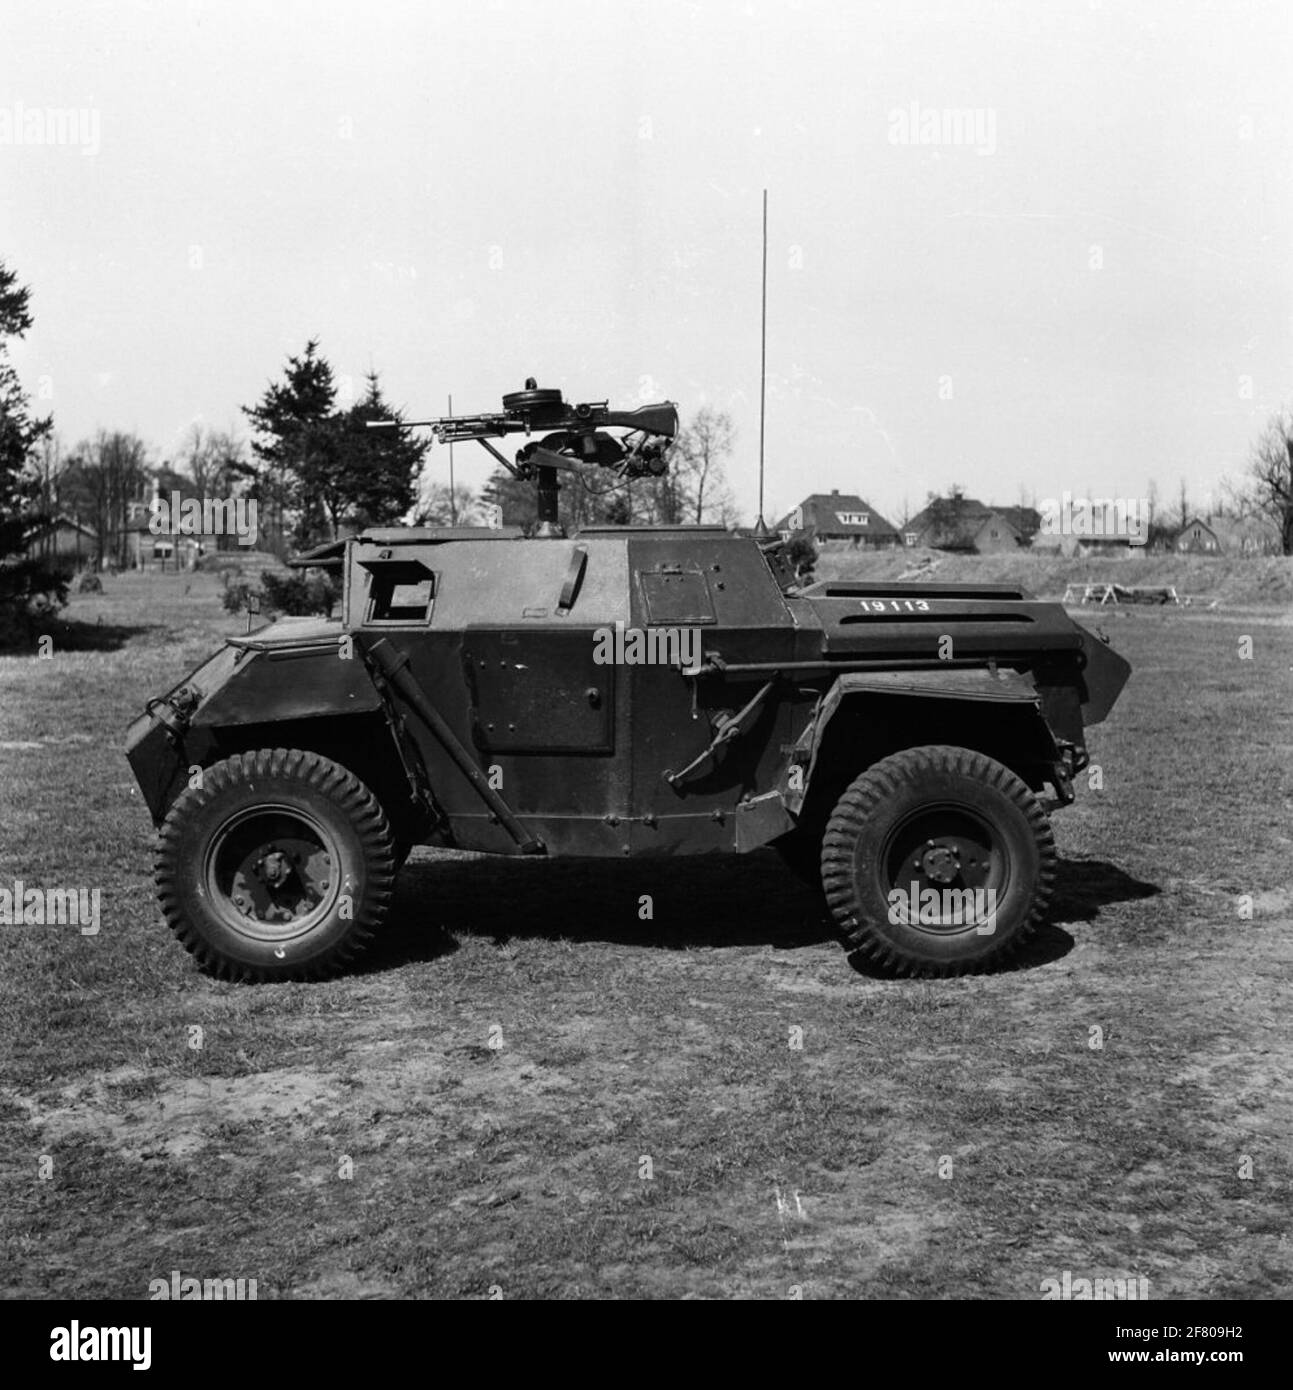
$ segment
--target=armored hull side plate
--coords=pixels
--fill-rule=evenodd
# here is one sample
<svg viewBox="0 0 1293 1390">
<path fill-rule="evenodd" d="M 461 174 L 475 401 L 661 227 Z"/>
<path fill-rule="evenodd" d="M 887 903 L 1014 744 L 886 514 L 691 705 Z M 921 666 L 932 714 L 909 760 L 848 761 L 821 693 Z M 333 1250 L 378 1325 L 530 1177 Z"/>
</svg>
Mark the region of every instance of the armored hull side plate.
<svg viewBox="0 0 1293 1390">
<path fill-rule="evenodd" d="M 558 630 L 551 628 L 526 629 L 468 628 L 463 641 L 463 666 L 471 701 L 473 742 L 486 753 L 571 753 L 610 754 L 614 748 L 614 665 L 599 665 L 593 660 L 597 646 L 591 629 Z"/>
</svg>

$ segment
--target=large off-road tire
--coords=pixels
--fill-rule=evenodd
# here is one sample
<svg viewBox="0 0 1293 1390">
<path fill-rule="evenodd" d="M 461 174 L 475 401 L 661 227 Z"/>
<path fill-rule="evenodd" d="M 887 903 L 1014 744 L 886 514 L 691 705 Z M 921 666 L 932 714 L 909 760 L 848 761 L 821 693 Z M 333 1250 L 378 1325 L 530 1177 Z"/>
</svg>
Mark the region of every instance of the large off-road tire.
<svg viewBox="0 0 1293 1390">
<path fill-rule="evenodd" d="M 976 751 L 941 745 L 904 750 L 875 764 L 848 786 L 829 819 L 822 850 L 822 881 L 826 899 L 849 947 L 867 963 L 887 974 L 941 976 L 974 972 L 1012 957 L 1035 931 L 1052 892 L 1057 854 L 1048 820 L 1027 785 L 1005 766 Z M 959 893 L 984 890 L 976 905 L 996 908 L 988 915 L 965 911 L 966 899 L 945 899 L 944 890 Z M 928 904 L 912 916 L 914 884 L 917 905 Z M 939 892 L 937 909 L 927 890 Z"/>
<path fill-rule="evenodd" d="M 382 807 L 371 791 L 346 768 L 316 753 L 301 750 L 263 749 L 232 756 L 203 770 L 200 786 L 187 788 L 173 804 L 162 827 L 156 867 L 157 892 L 169 927 L 208 973 L 230 980 L 320 979 L 351 966 L 371 942 L 388 909 L 395 879 L 395 841 Z"/>
</svg>

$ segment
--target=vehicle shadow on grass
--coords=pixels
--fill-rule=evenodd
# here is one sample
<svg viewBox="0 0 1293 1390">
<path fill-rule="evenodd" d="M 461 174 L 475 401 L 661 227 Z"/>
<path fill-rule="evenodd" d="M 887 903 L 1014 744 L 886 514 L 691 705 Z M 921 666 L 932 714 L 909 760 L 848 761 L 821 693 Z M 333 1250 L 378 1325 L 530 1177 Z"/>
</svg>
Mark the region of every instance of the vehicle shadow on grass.
<svg viewBox="0 0 1293 1390">
<path fill-rule="evenodd" d="M 1065 956 L 1076 944 L 1073 936 L 1060 925 L 1094 921 L 1103 907 L 1119 902 L 1140 900 L 1158 895 L 1162 890 L 1158 885 L 1137 879 L 1116 865 L 1102 860 L 1061 860 L 1057 864 L 1056 882 L 1051 901 L 1034 936 L 1004 968 L 1008 971 L 1027 969 L 1050 963 Z"/>
<path fill-rule="evenodd" d="M 833 939 L 834 931 L 819 897 L 790 874 L 773 851 L 744 855 L 622 860 L 565 858 L 553 860 L 448 855 L 409 862 L 401 872 L 393 911 L 372 955 L 372 967 L 380 970 L 454 951 L 453 935 L 495 939 L 540 938 L 678 949 L 701 947 L 770 945 L 778 949 L 795 949 Z M 638 914 L 650 910 L 649 921 Z"/>
<path fill-rule="evenodd" d="M 768 946 L 788 951 L 840 939 L 819 894 L 800 882 L 771 850 L 743 856 L 693 856 L 670 859 L 530 859 L 448 855 L 413 859 L 401 872 L 391 917 L 379 937 L 368 968 L 379 971 L 452 953 L 459 935 L 503 941 L 520 938 L 597 942 L 668 949 Z M 1154 896 L 1161 890 L 1104 861 L 1060 860 L 1053 902 L 1035 936 L 1007 968 L 1031 969 L 1060 959 L 1072 949 L 1075 939 L 1058 924 L 1092 920 L 1106 904 Z M 643 895 L 650 897 L 651 920 L 641 920 Z M 853 962 L 864 975 L 872 972 L 860 962 Z"/>
<path fill-rule="evenodd" d="M 8 656 L 40 656 L 40 640 L 47 636 L 52 639 L 52 654 L 71 652 L 110 652 L 119 650 L 141 635 L 158 630 L 157 624 L 130 625 L 111 623 L 91 623 L 74 620 L 55 619 L 43 628 L 35 631 L 22 641 L 4 649 L 1 654 Z"/>
</svg>

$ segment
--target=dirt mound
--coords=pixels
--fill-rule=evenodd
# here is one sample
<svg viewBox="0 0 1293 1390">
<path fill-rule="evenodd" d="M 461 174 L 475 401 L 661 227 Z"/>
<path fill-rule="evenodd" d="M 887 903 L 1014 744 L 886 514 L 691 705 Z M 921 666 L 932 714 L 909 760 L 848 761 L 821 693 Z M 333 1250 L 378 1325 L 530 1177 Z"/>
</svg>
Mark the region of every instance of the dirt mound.
<svg viewBox="0 0 1293 1390">
<path fill-rule="evenodd" d="M 273 554 L 261 551 L 240 549 L 213 553 L 201 558 L 198 567 L 201 571 L 215 574 L 228 573 L 241 574 L 256 579 L 264 570 L 286 571 L 285 565 Z"/>
</svg>

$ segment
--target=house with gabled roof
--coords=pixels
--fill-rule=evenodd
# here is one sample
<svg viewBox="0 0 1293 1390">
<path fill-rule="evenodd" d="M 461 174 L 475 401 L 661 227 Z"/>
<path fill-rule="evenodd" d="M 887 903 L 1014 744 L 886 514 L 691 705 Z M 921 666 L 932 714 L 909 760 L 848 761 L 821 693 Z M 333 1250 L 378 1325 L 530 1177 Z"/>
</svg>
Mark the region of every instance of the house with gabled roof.
<svg viewBox="0 0 1293 1390">
<path fill-rule="evenodd" d="M 854 494 L 843 494 L 837 488 L 828 494 L 812 494 L 774 525 L 773 529 L 785 539 L 797 534 L 808 535 L 818 545 L 831 542 L 842 543 L 859 548 L 875 548 L 896 547 L 902 544 L 899 531 L 863 499 Z"/>
<path fill-rule="evenodd" d="M 1172 549 L 1182 553 L 1242 555 L 1280 554 L 1280 539 L 1278 527 L 1269 517 L 1251 514 L 1241 518 L 1215 515 L 1193 516 L 1172 536 Z"/>
<path fill-rule="evenodd" d="M 1006 516 L 1003 509 L 992 508 L 975 499 L 956 494 L 947 498 L 936 498 L 910 520 L 902 532 L 905 545 L 981 554 L 1013 552 L 1023 543 L 1019 530 Z"/>
<path fill-rule="evenodd" d="M 73 561 L 77 566 L 92 559 L 97 549 L 97 537 L 93 529 L 78 519 L 62 512 L 36 523 L 24 539 L 24 551 L 29 558 L 55 558 L 62 561 Z"/>
</svg>

